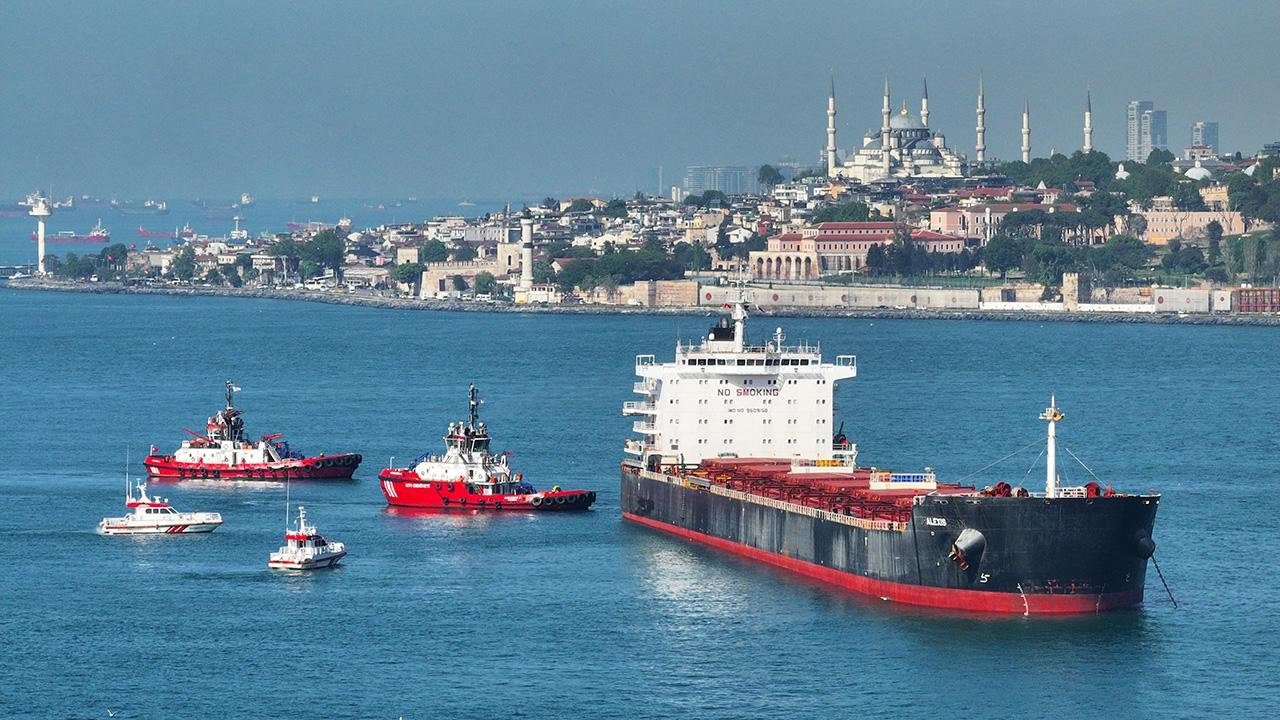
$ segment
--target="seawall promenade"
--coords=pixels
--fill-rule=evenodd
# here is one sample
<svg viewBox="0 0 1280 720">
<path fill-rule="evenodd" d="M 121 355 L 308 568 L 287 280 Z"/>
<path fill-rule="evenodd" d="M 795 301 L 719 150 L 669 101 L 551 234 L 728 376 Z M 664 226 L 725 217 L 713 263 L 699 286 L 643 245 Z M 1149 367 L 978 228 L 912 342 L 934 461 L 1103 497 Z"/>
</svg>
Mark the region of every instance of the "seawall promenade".
<svg viewBox="0 0 1280 720">
<path fill-rule="evenodd" d="M 580 304 L 552 305 L 520 305 L 462 300 L 420 299 L 384 296 L 357 292 L 318 291 L 288 288 L 227 288 L 160 286 L 129 286 L 113 282 L 83 282 L 37 278 L 21 278 L 0 282 L 0 287 L 21 290 L 193 297 L 233 297 L 313 302 L 365 307 L 435 311 L 599 315 L 707 315 L 718 309 L 704 306 L 664 307 Z M 1218 314 L 1130 313 L 1003 311 L 965 309 L 943 310 L 864 308 L 819 308 L 772 306 L 760 314 L 783 317 L 829 317 L 901 319 L 934 319 L 1004 321 L 1124 323 L 1202 325 L 1280 326 L 1280 316 Z"/>
</svg>

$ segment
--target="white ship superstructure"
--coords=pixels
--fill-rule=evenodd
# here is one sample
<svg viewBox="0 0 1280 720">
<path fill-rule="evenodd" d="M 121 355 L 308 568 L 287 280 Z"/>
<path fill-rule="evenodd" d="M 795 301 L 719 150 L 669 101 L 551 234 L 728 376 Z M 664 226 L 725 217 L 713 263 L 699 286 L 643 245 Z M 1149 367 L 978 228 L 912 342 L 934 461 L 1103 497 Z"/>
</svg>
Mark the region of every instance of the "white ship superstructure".
<svg viewBox="0 0 1280 720">
<path fill-rule="evenodd" d="M 628 440 L 625 449 L 651 467 L 670 464 L 695 465 L 708 458 L 789 458 L 851 467 L 856 459 L 856 447 L 841 440 L 832 426 L 834 383 L 856 376 L 856 356 L 837 355 L 834 363 L 823 362 L 820 346 L 807 344 L 787 345 L 780 327 L 765 345 L 748 345 L 745 340 L 746 307 L 736 302 L 729 317 L 725 317 L 697 344 L 677 343 L 674 362 L 656 363 L 654 355 L 637 355 L 635 391 L 644 399 L 624 404 L 624 414 L 639 417 L 632 429 L 642 438 Z"/>
</svg>

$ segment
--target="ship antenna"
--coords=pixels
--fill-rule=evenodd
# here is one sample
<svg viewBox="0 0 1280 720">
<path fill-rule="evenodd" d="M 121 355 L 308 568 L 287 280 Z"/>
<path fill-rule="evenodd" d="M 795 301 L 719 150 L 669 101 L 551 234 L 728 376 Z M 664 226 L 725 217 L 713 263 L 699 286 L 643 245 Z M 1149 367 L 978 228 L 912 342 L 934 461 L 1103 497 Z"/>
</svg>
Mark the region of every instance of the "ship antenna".
<svg viewBox="0 0 1280 720">
<path fill-rule="evenodd" d="M 477 426 L 478 418 L 478 407 L 479 403 L 478 396 L 478 392 L 474 384 L 470 384 L 468 393 L 469 397 L 469 411 L 470 425 L 473 429 Z"/>
<path fill-rule="evenodd" d="M 232 409 L 233 405 L 233 394 L 234 386 L 231 379 L 226 379 L 226 403 L 227 409 Z"/>
</svg>

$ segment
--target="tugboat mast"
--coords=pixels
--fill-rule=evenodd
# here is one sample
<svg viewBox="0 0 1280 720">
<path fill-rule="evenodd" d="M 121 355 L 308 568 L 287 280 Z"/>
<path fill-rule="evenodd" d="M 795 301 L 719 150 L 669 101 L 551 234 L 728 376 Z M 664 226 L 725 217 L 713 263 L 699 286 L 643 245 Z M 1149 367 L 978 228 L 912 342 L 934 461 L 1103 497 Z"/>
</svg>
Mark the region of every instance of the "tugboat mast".
<svg viewBox="0 0 1280 720">
<path fill-rule="evenodd" d="M 233 392 L 240 389 L 235 387 L 231 379 L 226 379 L 226 409 L 233 409 Z"/>
<path fill-rule="evenodd" d="M 478 427 L 478 407 L 479 403 L 478 396 L 478 392 L 474 384 L 470 384 L 468 392 L 469 400 L 469 424 L 472 429 Z"/>
<path fill-rule="evenodd" d="M 1047 421 L 1048 425 L 1047 453 L 1046 462 L 1046 483 L 1045 498 L 1058 498 L 1058 479 L 1056 471 L 1056 423 L 1061 420 L 1065 415 L 1056 408 L 1056 396 L 1052 395 L 1050 406 L 1040 415 L 1040 419 Z"/>
</svg>

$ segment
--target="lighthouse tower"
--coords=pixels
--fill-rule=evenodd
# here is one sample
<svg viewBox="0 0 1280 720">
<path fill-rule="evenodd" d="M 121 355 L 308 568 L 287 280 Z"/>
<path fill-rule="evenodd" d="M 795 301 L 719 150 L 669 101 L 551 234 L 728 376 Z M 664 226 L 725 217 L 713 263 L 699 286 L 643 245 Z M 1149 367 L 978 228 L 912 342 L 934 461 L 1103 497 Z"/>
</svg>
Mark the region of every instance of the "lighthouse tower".
<svg viewBox="0 0 1280 720">
<path fill-rule="evenodd" d="M 527 295 L 532 288 L 533 282 L 533 227 L 534 221 L 530 218 L 521 218 L 521 275 L 519 288 Z"/>
<path fill-rule="evenodd" d="M 32 198 L 31 208 L 29 214 L 37 219 L 37 273 L 43 276 L 46 272 L 45 265 L 46 241 L 46 220 L 52 213 L 48 201 L 37 193 Z"/>
</svg>

